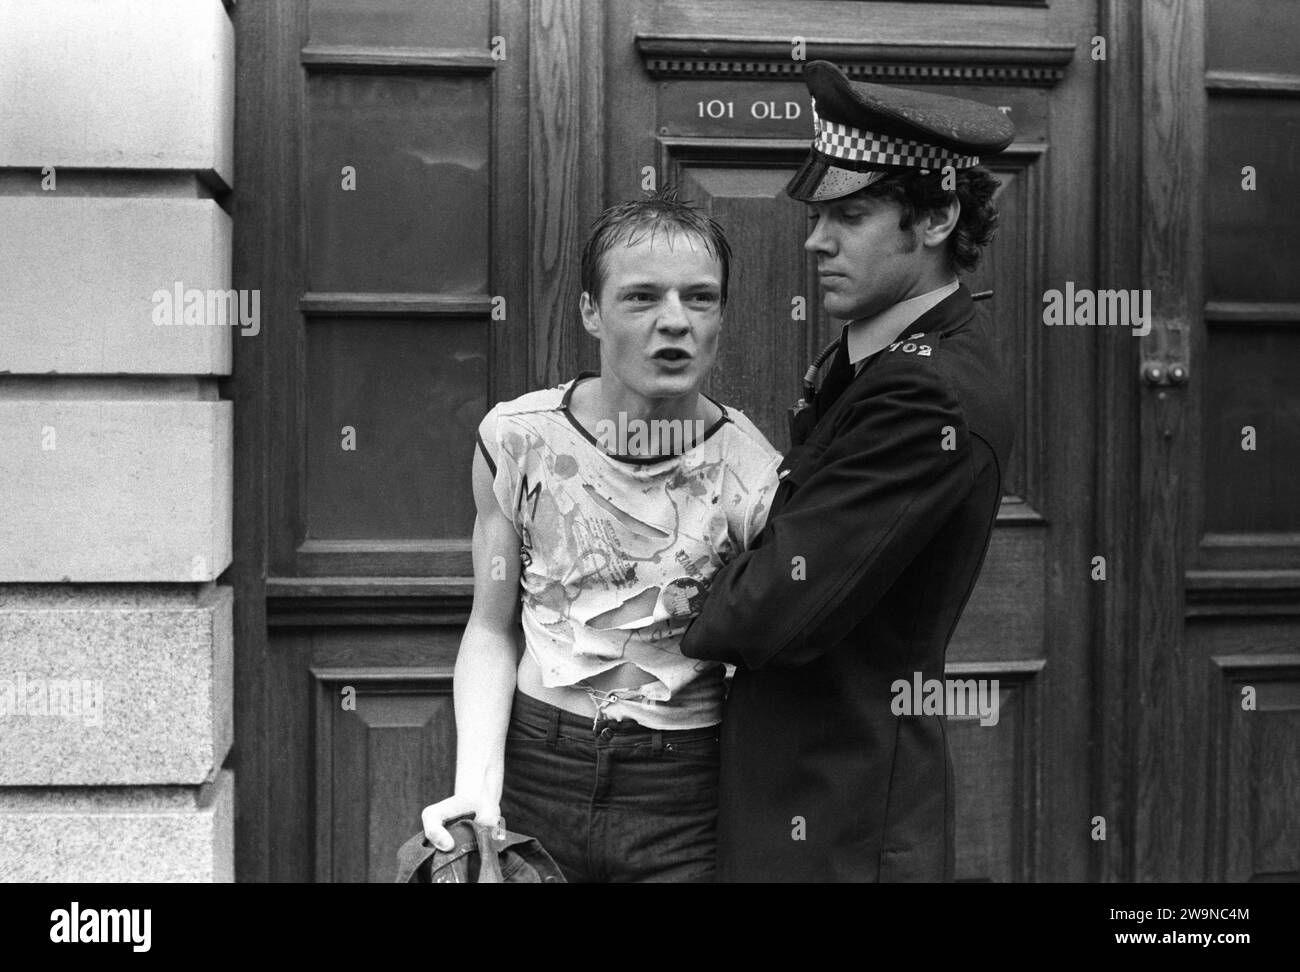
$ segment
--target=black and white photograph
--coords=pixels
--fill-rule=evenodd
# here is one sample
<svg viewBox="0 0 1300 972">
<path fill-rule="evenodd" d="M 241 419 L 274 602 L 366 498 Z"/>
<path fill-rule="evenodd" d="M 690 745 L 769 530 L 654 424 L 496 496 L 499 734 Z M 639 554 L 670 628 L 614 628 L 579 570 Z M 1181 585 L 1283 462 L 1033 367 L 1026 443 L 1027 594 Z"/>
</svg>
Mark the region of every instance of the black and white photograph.
<svg viewBox="0 0 1300 972">
<path fill-rule="evenodd" d="M 1300 882 L 1300 1 L 1277 0 L 0 0 L 0 883 L 73 886 L 25 937 L 149 951 L 149 900 L 153 885 L 531 883 L 1075 885 L 1100 894 L 1086 931 L 1101 944 L 1250 945 L 1246 884 Z M 558 890 L 525 900 L 558 916 L 577 903 Z M 1050 889 L 1018 893 L 1028 923 Z"/>
</svg>

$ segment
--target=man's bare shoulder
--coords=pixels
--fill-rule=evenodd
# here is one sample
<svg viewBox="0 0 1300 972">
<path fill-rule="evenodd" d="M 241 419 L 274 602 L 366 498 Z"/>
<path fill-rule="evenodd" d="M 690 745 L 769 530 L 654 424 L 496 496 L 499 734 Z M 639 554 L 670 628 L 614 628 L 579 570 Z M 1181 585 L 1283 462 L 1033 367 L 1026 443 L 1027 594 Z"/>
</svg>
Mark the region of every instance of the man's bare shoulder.
<svg viewBox="0 0 1300 972">
<path fill-rule="evenodd" d="M 499 402 L 488 415 L 495 413 L 499 416 L 517 415 L 558 409 L 571 382 L 566 382 L 559 385 L 526 393 L 513 399 Z"/>
</svg>

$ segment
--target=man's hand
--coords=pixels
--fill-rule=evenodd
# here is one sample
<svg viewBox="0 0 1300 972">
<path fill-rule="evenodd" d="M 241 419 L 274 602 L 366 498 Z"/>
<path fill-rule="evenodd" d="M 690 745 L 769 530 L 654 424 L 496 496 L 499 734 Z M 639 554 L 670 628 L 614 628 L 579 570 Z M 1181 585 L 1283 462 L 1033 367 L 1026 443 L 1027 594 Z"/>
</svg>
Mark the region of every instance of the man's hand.
<svg viewBox="0 0 1300 972">
<path fill-rule="evenodd" d="M 426 840 L 440 851 L 451 851 L 455 845 L 455 841 L 444 825 L 447 821 L 472 812 L 478 822 L 495 826 L 494 837 L 498 839 L 505 830 L 498 803 L 483 803 L 480 798 L 467 795 L 455 794 L 422 810 L 422 821 Z"/>
</svg>

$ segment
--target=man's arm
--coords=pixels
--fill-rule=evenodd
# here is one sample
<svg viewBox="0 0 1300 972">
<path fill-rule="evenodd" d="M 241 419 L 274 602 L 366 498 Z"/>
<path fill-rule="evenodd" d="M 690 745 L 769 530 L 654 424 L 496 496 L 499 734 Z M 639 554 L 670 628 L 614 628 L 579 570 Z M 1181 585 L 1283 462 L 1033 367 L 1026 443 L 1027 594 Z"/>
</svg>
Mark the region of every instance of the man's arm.
<svg viewBox="0 0 1300 972">
<path fill-rule="evenodd" d="M 957 403 L 934 370 L 907 368 L 903 362 L 881 361 L 872 393 L 851 405 L 842 431 L 834 438 L 816 468 L 765 527 L 754 549 L 741 554 L 714 576 L 701 613 L 685 632 L 680 650 L 689 657 L 720 660 L 752 668 L 805 665 L 838 643 L 862 620 L 969 493 L 973 485 L 971 442 Z"/>
<path fill-rule="evenodd" d="M 454 670 L 454 703 L 457 731 L 455 794 L 423 810 L 424 829 L 431 843 L 446 850 L 454 843 L 442 823 L 463 813 L 474 812 L 481 822 L 498 822 L 503 781 L 505 739 L 522 639 L 520 625 L 520 538 L 502 510 L 493 491 L 493 476 L 481 451 L 476 446 L 472 474 L 477 513 L 473 535 L 474 596 Z M 484 443 L 493 444 L 494 412 L 479 426 Z"/>
</svg>

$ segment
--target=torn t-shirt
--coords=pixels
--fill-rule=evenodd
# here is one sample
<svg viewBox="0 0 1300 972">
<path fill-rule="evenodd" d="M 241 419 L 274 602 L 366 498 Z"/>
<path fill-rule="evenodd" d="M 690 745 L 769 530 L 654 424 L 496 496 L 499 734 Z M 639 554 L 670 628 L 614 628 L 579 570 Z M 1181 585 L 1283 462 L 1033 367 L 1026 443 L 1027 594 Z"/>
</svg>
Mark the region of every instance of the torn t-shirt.
<svg viewBox="0 0 1300 972">
<path fill-rule="evenodd" d="M 583 681 L 630 662 L 642 674 L 612 693 L 592 694 L 609 719 L 630 718 L 653 729 L 703 728 L 721 721 L 724 667 L 721 663 L 685 658 L 678 649 L 682 633 L 696 614 L 714 572 L 749 546 L 763 528 L 782 457 L 742 412 L 719 405 L 723 417 L 678 456 L 612 456 L 568 410 L 573 388 L 586 374 L 559 386 L 531 393 L 496 406 L 496 442 L 483 452 L 493 468 L 495 496 L 521 538 L 522 619 L 526 645 L 547 687 L 585 686 Z"/>
</svg>

